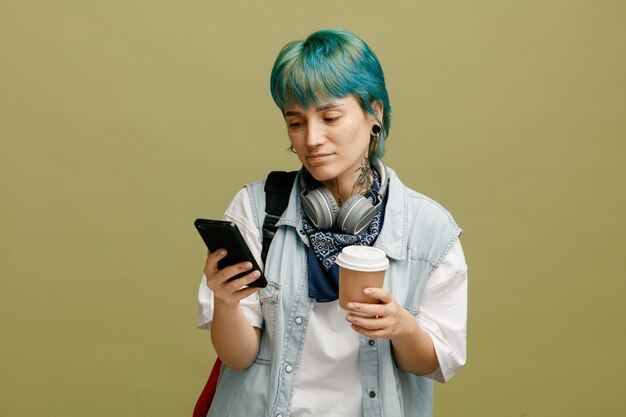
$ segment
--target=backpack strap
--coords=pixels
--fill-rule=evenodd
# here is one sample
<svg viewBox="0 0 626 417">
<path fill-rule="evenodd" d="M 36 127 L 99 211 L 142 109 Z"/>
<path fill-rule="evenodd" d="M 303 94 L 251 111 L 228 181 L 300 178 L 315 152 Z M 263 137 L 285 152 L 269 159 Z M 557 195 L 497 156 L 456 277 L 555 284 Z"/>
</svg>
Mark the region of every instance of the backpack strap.
<svg viewBox="0 0 626 417">
<path fill-rule="evenodd" d="M 265 263 L 271 242 L 277 229 L 276 224 L 287 207 L 293 183 L 298 171 L 292 171 L 288 172 L 282 171 L 273 171 L 268 174 L 264 189 L 266 197 L 265 217 L 262 228 L 262 240 L 263 242 L 261 255 L 263 263 Z"/>
</svg>

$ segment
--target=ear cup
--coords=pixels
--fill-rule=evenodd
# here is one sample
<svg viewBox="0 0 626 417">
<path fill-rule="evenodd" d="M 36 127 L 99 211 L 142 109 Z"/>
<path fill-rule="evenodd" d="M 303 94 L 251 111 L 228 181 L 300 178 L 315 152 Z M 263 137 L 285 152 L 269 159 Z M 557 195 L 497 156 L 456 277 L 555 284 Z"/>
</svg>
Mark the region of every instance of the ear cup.
<svg viewBox="0 0 626 417">
<path fill-rule="evenodd" d="M 315 227 L 320 230 L 329 229 L 334 225 L 335 219 L 339 210 L 336 202 L 330 190 L 324 187 L 320 187 L 312 190 L 307 193 L 302 195 L 302 205 L 305 212 Z"/>
<path fill-rule="evenodd" d="M 336 225 L 342 232 L 357 235 L 363 232 L 369 225 L 376 214 L 376 209 L 367 198 L 361 195 L 353 195 L 343 204 L 336 217 Z"/>
</svg>

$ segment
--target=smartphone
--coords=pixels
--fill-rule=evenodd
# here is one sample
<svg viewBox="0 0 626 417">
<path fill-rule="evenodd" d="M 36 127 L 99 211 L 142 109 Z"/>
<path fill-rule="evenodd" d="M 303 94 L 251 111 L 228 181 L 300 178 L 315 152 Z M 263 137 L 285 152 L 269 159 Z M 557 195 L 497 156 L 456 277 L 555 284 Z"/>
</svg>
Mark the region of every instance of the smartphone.
<svg viewBox="0 0 626 417">
<path fill-rule="evenodd" d="M 229 279 L 229 281 L 239 278 L 255 270 L 261 271 L 261 276 L 247 286 L 252 287 L 259 287 L 263 288 L 267 286 L 267 281 L 244 239 L 236 224 L 232 222 L 227 221 L 203 219 L 196 219 L 194 225 L 200 234 L 208 249 L 213 252 L 221 248 L 227 249 L 227 255 L 218 262 L 218 267 L 221 269 L 228 266 L 246 261 L 252 262 L 253 268 L 243 272 Z"/>
</svg>

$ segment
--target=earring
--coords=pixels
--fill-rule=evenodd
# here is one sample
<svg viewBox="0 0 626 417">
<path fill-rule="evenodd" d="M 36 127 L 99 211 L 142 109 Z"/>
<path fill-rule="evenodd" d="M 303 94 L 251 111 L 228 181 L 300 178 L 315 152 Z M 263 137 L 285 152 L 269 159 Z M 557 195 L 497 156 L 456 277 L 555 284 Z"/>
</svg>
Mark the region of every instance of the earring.
<svg viewBox="0 0 626 417">
<path fill-rule="evenodd" d="M 292 146 L 291 144 L 289 148 L 291 152 L 295 154 L 296 152 L 297 154 L 297 152 L 293 145 Z"/>
<path fill-rule="evenodd" d="M 376 154 L 378 149 L 379 138 L 381 130 L 380 126 L 376 124 L 372 128 L 372 132 L 370 137 L 369 154 L 370 157 Z"/>
</svg>

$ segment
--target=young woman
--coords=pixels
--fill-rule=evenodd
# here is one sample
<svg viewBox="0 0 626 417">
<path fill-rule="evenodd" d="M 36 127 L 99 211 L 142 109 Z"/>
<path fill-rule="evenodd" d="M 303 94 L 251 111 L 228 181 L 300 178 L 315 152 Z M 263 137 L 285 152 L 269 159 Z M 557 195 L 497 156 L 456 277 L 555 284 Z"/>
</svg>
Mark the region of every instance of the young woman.
<svg viewBox="0 0 626 417">
<path fill-rule="evenodd" d="M 270 285 L 262 289 L 244 287 L 260 275 L 247 262 L 220 269 L 216 263 L 226 254 L 222 249 L 208 255 L 199 292 L 199 327 L 210 330 L 214 348 L 224 364 L 209 416 L 430 416 L 432 412 L 432 380 L 447 382 L 466 361 L 467 268 L 458 238 L 461 231 L 447 211 L 432 200 L 405 187 L 392 169 L 384 167 L 381 160 L 389 132 L 391 110 L 382 69 L 377 58 L 366 43 L 348 31 L 328 30 L 312 33 L 306 40 L 287 43 L 278 56 L 271 74 L 271 93 L 284 118 L 292 149 L 302 164 L 263 267 Z M 335 261 L 342 248 L 349 245 L 372 245 L 384 251 L 390 262 L 382 289 L 365 289 L 366 294 L 378 300 L 377 304 L 350 303 L 348 312 L 341 312 L 337 304 L 338 268 Z M 254 254 L 259 258 L 265 205 L 264 182 L 249 184 L 234 197 L 224 217 L 238 224 Z M 249 269 L 249 274 L 231 282 L 227 279 Z"/>
</svg>

